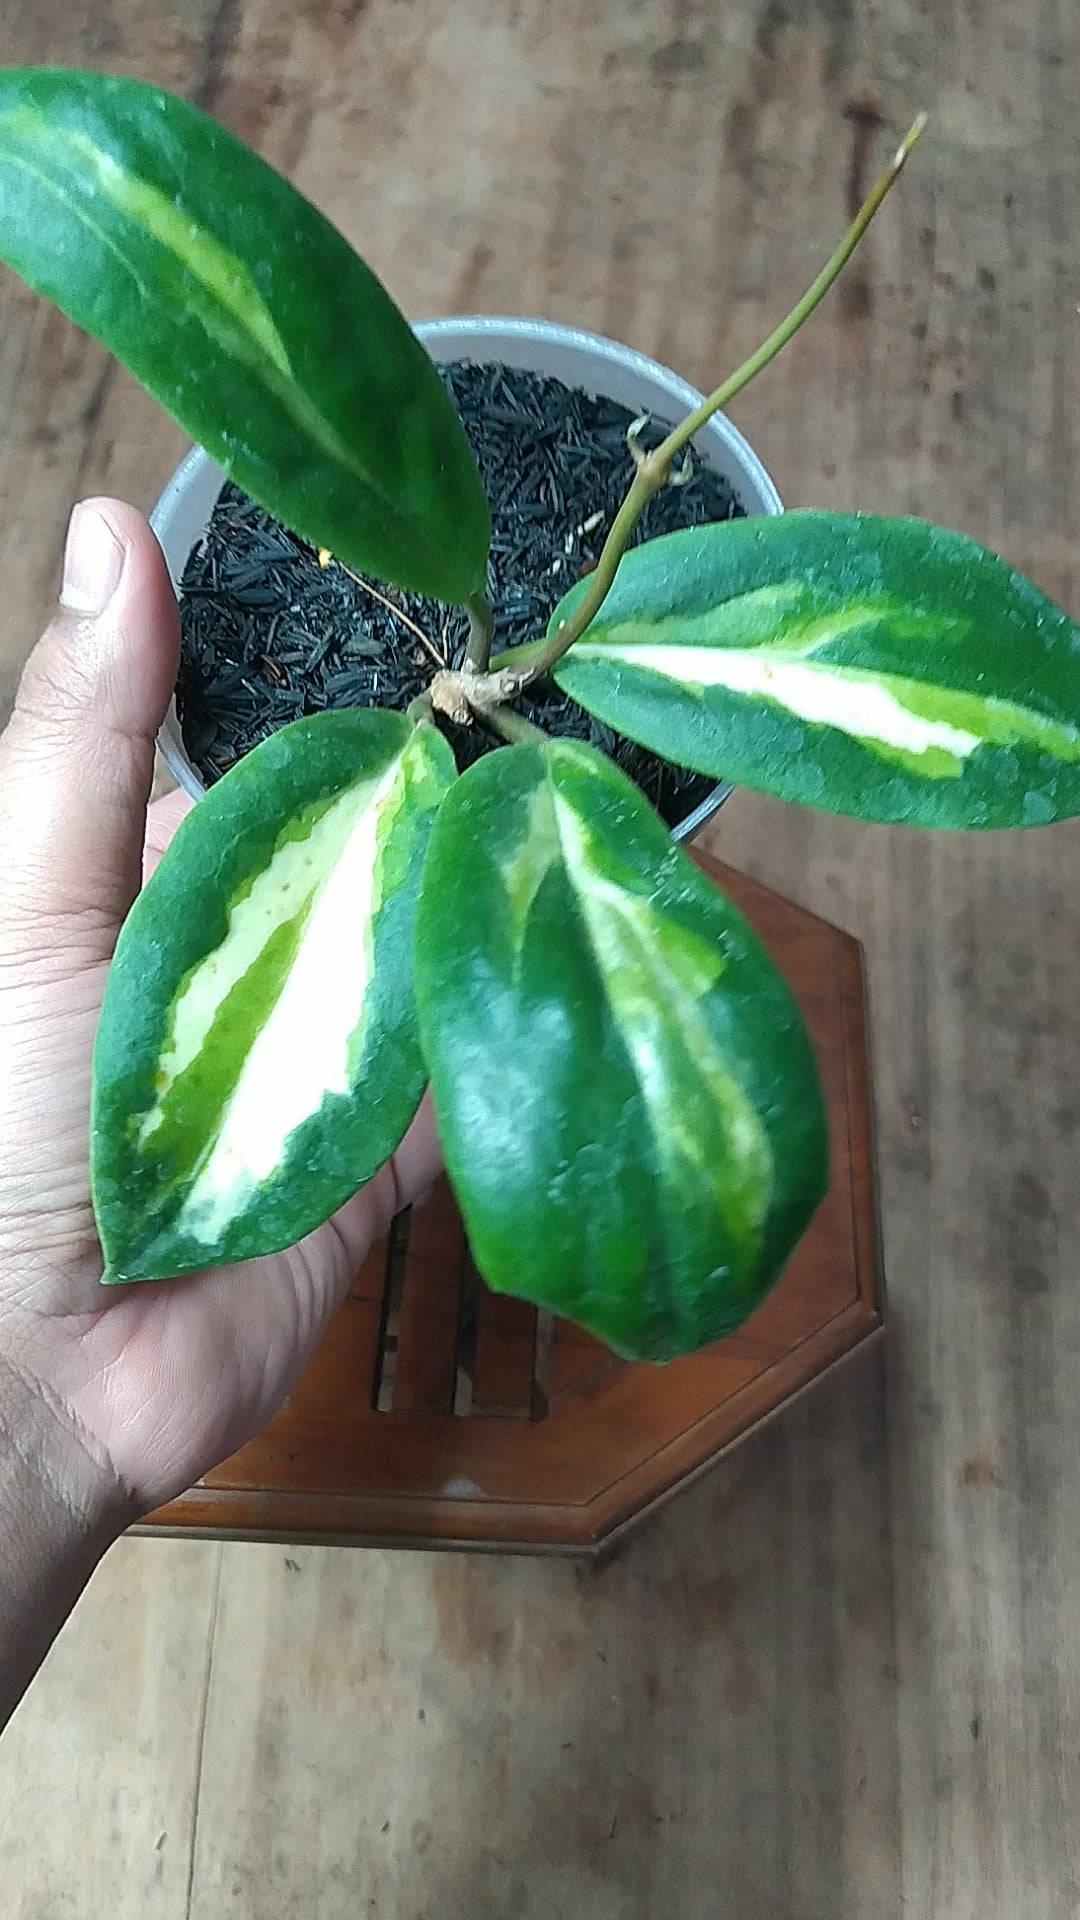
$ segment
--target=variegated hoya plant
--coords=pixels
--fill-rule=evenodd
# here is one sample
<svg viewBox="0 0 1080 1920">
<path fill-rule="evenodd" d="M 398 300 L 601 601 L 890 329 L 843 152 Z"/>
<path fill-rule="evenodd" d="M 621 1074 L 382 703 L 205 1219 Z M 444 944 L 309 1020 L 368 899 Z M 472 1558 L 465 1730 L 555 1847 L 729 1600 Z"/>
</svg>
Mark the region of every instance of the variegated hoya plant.
<svg viewBox="0 0 1080 1920">
<path fill-rule="evenodd" d="M 1080 630 L 1033 585 L 968 539 L 915 520 L 807 512 L 700 527 L 624 551 L 647 499 L 668 480 L 696 430 L 780 350 L 835 279 L 904 161 L 914 128 L 821 275 L 767 343 L 651 454 L 632 441 L 634 475 L 595 572 L 568 595 L 537 642 L 494 661 L 485 582 L 490 516 L 470 448 L 436 371 L 382 287 L 335 229 L 252 151 L 181 100 L 136 82 L 57 68 L 0 72 L 0 256 L 115 352 L 243 488 L 286 525 L 358 569 L 469 609 L 467 654 L 406 713 L 343 710 L 296 721 L 248 756 L 195 806 L 125 923 L 107 987 L 95 1052 L 91 1177 L 108 1282 L 154 1280 L 284 1247 L 321 1222 L 397 1147 L 430 1079 L 445 1158 L 479 1267 L 490 1284 L 574 1317 L 628 1357 L 668 1358 L 725 1333 L 759 1302 L 808 1222 L 826 1184 L 825 1122 L 812 1051 L 791 993 L 744 920 L 701 874 L 625 776 L 591 748 L 544 736 L 514 711 L 518 694 L 542 674 L 619 732 L 680 765 L 806 804 L 879 821 L 959 828 L 1041 825 L 1080 812 Z M 458 775 L 441 715 L 483 723 L 508 743 Z"/>
</svg>

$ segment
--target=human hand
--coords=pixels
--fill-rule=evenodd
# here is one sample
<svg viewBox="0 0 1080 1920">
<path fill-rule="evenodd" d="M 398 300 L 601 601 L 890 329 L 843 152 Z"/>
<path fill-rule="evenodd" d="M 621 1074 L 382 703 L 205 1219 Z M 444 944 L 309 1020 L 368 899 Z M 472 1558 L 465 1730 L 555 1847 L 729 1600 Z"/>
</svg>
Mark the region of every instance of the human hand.
<svg viewBox="0 0 1080 1920">
<path fill-rule="evenodd" d="M 371 1241 L 435 1171 L 438 1154 L 427 1104 L 393 1158 L 329 1223 L 284 1254 L 169 1282 L 105 1289 L 87 1182 L 91 1050 L 106 974 L 119 927 L 138 887 L 156 735 L 174 685 L 178 656 L 178 613 L 160 550 L 142 517 L 119 502 L 94 500 L 76 509 L 69 534 L 61 608 L 28 663 L 9 728 L 0 740 L 0 1430 L 7 1378 L 23 1418 L 44 1421 L 49 1475 L 70 1476 L 80 1504 L 104 1502 L 118 1524 L 167 1500 L 250 1437 L 280 1404 L 314 1348 Z M 150 811 L 148 860 L 160 852 L 186 803 L 174 795 Z"/>
</svg>

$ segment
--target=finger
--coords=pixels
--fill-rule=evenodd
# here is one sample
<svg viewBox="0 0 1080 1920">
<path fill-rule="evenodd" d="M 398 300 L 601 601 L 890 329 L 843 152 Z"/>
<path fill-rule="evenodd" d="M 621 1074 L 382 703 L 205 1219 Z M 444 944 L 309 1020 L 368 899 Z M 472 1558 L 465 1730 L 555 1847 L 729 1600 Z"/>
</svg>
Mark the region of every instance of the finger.
<svg viewBox="0 0 1080 1920">
<path fill-rule="evenodd" d="M 443 1160 L 431 1090 L 427 1088 L 416 1116 L 391 1161 L 395 1184 L 395 1211 L 412 1204 L 424 1195 L 442 1170 Z M 383 1224 L 388 1225 L 391 1214 Z"/>
<path fill-rule="evenodd" d="M 84 958 L 107 957 L 120 922 L 138 887 L 146 807 L 152 779 L 155 739 L 175 681 L 179 647 L 177 606 L 161 551 L 145 520 L 132 508 L 111 500 L 91 500 L 76 507 L 69 526 L 60 606 L 25 669 L 11 723 L 0 744 L 0 911 L 6 938 L 28 934 L 35 944 L 53 950 L 76 938 Z"/>
<path fill-rule="evenodd" d="M 177 790 L 155 801 L 148 810 L 143 851 L 143 884 L 149 878 L 181 822 L 196 802 L 184 792 Z"/>
<path fill-rule="evenodd" d="M 124 1474 L 150 1505 L 157 1505 L 249 1438 L 279 1406 L 319 1342 L 336 1308 L 342 1303 L 373 1241 L 380 1237 L 397 1207 L 408 1202 L 438 1171 L 438 1155 L 431 1102 L 427 1096 L 396 1156 L 334 1217 L 333 1228 L 321 1227 L 288 1253 L 179 1279 L 120 1290 L 107 1313 L 96 1312 L 93 1353 L 85 1335 L 79 1347 L 79 1367 L 92 1366 L 92 1384 L 101 1380 L 103 1346 L 107 1379 L 119 1381 L 123 1371 L 113 1363 L 117 1353 L 150 1384 L 149 1401 L 161 1411 L 147 1432 L 128 1438 L 136 1451 Z M 86 1372 L 65 1390 L 77 1411 L 87 1390 Z"/>
<path fill-rule="evenodd" d="M 355 1273 L 371 1244 L 383 1235 L 395 1213 L 413 1202 L 433 1181 L 441 1170 L 442 1158 L 436 1131 L 434 1109 L 429 1088 L 405 1136 L 389 1162 L 334 1215 L 333 1223 L 346 1251 L 350 1273 Z"/>
</svg>

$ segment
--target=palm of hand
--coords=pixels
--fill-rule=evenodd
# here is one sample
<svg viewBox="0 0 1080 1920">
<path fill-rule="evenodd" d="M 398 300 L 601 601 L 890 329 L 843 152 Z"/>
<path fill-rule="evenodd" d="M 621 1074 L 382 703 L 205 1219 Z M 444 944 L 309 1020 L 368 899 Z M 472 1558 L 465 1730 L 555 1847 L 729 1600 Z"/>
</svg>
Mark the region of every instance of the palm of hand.
<svg viewBox="0 0 1080 1920">
<path fill-rule="evenodd" d="M 142 1512 L 170 1498 L 253 1434 L 282 1400 L 316 1344 L 374 1234 L 435 1169 L 434 1133 L 427 1115 L 416 1124 L 394 1158 L 333 1220 L 287 1251 L 234 1269 L 220 1268 L 172 1282 L 105 1290 L 88 1186 L 89 1060 L 115 932 L 134 890 L 156 731 L 176 672 L 176 612 L 160 555 L 139 516 L 110 502 L 106 517 L 125 544 L 125 563 L 106 615 L 92 623 L 59 617 L 32 661 L 0 761 L 0 1359 L 15 1367 L 113 1473 Z M 147 849 L 159 854 L 184 809 L 174 795 L 151 810 Z"/>
<path fill-rule="evenodd" d="M 341 1298 L 370 1238 L 386 1224 L 396 1199 L 393 1171 L 387 1168 L 337 1217 L 291 1250 L 232 1269 L 219 1268 L 178 1281 L 111 1290 L 99 1286 L 102 1262 L 91 1209 L 87 1171 L 91 1047 L 108 963 L 93 954 L 94 939 L 81 929 L 79 948 L 68 948 L 60 966 L 55 951 L 23 962 L 30 985 L 0 984 L 0 1267 L 8 1278 L 0 1299 L 4 1344 L 23 1372 L 77 1422 L 85 1441 L 104 1458 L 143 1511 L 169 1498 L 254 1433 L 280 1404 Z M 151 818 L 150 843 L 160 849 L 182 810 L 171 799 Z"/>
</svg>

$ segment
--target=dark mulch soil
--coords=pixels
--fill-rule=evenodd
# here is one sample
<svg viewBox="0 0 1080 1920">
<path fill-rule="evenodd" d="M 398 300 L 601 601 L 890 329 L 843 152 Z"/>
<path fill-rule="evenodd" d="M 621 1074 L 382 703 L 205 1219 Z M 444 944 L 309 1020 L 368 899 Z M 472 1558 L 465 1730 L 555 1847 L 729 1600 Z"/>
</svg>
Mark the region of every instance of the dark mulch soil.
<svg viewBox="0 0 1080 1920">
<path fill-rule="evenodd" d="M 438 664 L 458 664 L 468 635 L 464 613 L 377 582 L 364 583 L 334 562 L 322 568 L 312 547 L 280 526 L 230 483 L 223 491 L 205 539 L 189 560 L 182 586 L 182 658 L 176 693 L 186 749 L 208 784 L 282 723 L 329 707 L 377 705 L 402 709 L 427 686 Z M 465 423 L 491 503 L 493 526 L 488 588 L 496 615 L 495 652 L 540 636 L 556 603 L 571 584 L 593 566 L 633 471 L 625 437 L 632 415 L 622 407 L 569 388 L 557 380 L 499 366 L 456 363 L 441 370 Z M 618 761 L 672 825 L 700 803 L 714 783 L 661 761 L 590 717 L 549 683 L 519 709 L 549 732 L 588 740 Z M 728 484 L 701 467 L 687 485 L 665 489 L 648 504 L 636 540 L 742 513 Z M 500 743 L 482 728 L 447 728 L 462 767 Z M 657 444 L 666 427 L 659 421 L 642 435 L 645 446 Z"/>
</svg>

